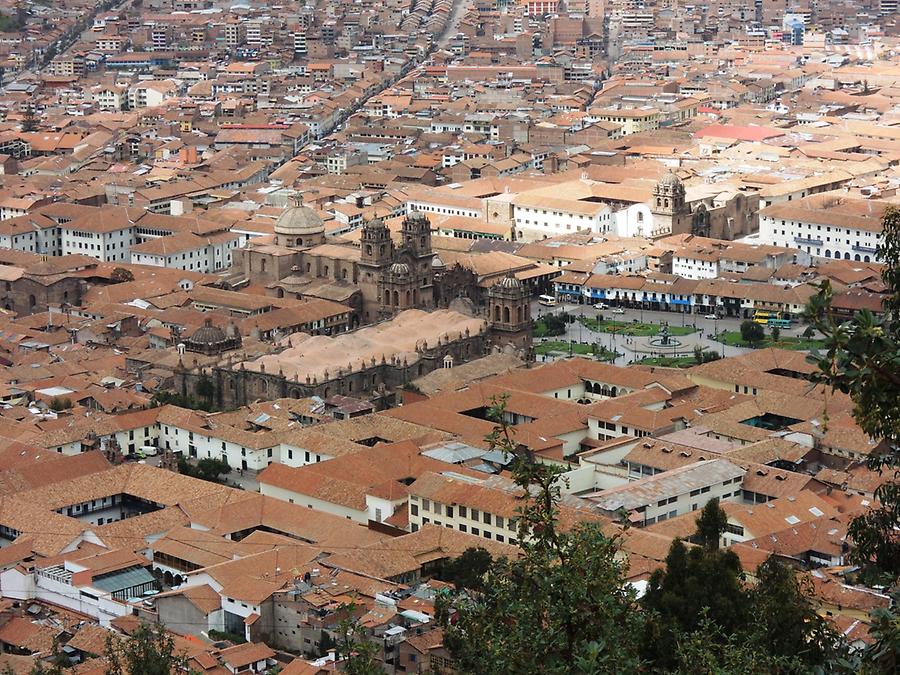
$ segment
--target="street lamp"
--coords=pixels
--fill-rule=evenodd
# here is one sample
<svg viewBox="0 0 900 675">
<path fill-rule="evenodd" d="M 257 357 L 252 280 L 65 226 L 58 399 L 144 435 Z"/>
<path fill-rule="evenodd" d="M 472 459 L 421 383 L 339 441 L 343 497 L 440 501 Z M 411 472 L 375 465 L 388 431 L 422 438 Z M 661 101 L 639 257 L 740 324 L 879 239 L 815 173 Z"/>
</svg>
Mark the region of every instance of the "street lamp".
<svg viewBox="0 0 900 675">
<path fill-rule="evenodd" d="M 719 320 L 718 313 L 715 313 L 714 326 L 716 340 L 719 337 L 717 325 Z M 725 355 L 725 348 L 724 339 L 722 339 L 721 344 L 721 352 L 723 359 Z"/>
</svg>

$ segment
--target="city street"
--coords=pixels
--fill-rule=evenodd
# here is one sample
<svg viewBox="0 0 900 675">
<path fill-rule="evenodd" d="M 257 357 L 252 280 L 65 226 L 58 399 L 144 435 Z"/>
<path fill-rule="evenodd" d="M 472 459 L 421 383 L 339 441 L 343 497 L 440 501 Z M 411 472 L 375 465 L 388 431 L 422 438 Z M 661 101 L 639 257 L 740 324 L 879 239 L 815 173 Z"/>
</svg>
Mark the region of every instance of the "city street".
<svg viewBox="0 0 900 675">
<path fill-rule="evenodd" d="M 694 315 L 669 312 L 624 308 L 624 314 L 613 314 L 611 309 L 597 310 L 591 305 L 564 303 L 554 307 L 543 306 L 534 301 L 531 308 L 534 319 L 549 314 L 569 313 L 578 317 L 595 318 L 598 314 L 607 320 L 656 324 L 668 323 L 670 327 L 693 326 L 697 328 L 697 332 L 675 338 L 681 343 L 677 346 L 665 347 L 650 345 L 648 337 L 632 337 L 603 332 L 594 332 L 579 321 L 568 325 L 566 335 L 545 338 L 551 341 L 574 341 L 587 344 L 595 343 L 620 353 L 614 364 L 622 366 L 646 357 L 657 356 L 691 356 L 697 344 L 710 351 L 715 351 L 726 357 L 735 356 L 751 351 L 746 348 L 725 345 L 711 338 L 718 332 L 729 331 L 739 331 L 743 319 L 735 318 L 706 319 L 704 315 Z M 806 327 L 797 322 L 792 328 L 781 330 L 784 337 L 798 337 Z M 555 357 L 538 355 L 538 360 L 551 360 Z M 535 344 L 539 344 L 542 340 L 536 337 Z"/>
</svg>

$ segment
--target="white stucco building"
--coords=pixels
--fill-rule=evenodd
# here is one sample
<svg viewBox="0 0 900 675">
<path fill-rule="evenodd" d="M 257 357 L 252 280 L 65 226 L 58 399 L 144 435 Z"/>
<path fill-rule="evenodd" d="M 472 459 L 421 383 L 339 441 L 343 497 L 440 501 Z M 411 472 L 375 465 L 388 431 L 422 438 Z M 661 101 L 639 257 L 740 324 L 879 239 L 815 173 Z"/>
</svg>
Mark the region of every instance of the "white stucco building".
<svg viewBox="0 0 900 675">
<path fill-rule="evenodd" d="M 776 204 L 761 211 L 759 238 L 760 243 L 796 248 L 814 257 L 871 262 L 877 262 L 876 250 L 880 242 L 882 230 L 881 220 L 889 203 L 880 201 L 849 197 L 834 192 L 808 197 L 799 201 Z"/>
</svg>

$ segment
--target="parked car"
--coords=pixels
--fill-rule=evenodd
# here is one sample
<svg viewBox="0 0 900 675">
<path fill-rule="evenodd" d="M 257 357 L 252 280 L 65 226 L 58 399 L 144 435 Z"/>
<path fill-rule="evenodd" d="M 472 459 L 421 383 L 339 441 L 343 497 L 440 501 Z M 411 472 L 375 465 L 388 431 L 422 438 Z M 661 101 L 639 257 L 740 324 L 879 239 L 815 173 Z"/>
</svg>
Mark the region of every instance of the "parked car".
<svg viewBox="0 0 900 675">
<path fill-rule="evenodd" d="M 593 305 L 594 308 L 599 310 L 603 310 L 609 308 L 607 307 L 609 306 L 604 303 L 600 302 Z"/>
<path fill-rule="evenodd" d="M 703 317 L 706 319 L 714 320 L 718 319 L 718 316 L 716 314 L 708 314 Z"/>
<path fill-rule="evenodd" d="M 625 314 L 625 310 L 617 307 L 618 308 L 614 308 L 610 311 L 614 314 Z"/>
<path fill-rule="evenodd" d="M 159 451 L 157 447 L 152 445 L 146 445 L 140 447 L 140 452 L 145 456 L 155 456 L 159 454 Z"/>
</svg>

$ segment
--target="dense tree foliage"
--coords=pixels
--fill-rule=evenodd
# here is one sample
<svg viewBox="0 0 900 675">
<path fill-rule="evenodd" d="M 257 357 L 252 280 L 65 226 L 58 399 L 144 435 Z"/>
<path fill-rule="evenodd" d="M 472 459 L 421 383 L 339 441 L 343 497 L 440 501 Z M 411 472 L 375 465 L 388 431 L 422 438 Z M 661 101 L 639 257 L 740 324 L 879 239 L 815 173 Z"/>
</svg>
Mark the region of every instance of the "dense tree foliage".
<svg viewBox="0 0 900 675">
<path fill-rule="evenodd" d="M 746 320 L 741 323 L 740 327 L 741 339 L 746 343 L 753 345 L 762 342 L 765 338 L 765 331 L 762 325 L 752 320 Z"/>
<path fill-rule="evenodd" d="M 849 395 L 854 404 L 854 415 L 858 424 L 869 437 L 881 441 L 868 460 L 869 468 L 882 474 L 887 480 L 874 492 L 879 506 L 852 521 L 849 532 L 853 557 L 861 565 L 870 567 L 868 576 L 880 575 L 886 585 L 895 587 L 900 579 L 900 436 L 900 295 L 900 209 L 887 208 L 883 217 L 878 256 L 884 264 L 882 276 L 887 293 L 880 316 L 866 310 L 858 312 L 850 319 L 842 320 L 833 311 L 833 289 L 827 281 L 823 282 L 819 293 L 809 300 L 807 319 L 824 337 L 824 348 L 809 357 L 819 368 L 816 381 Z M 877 642 L 863 654 L 860 673 L 897 672 L 900 661 L 900 619 L 895 611 L 879 610 L 874 614 L 871 632 Z"/>
<path fill-rule="evenodd" d="M 204 458 L 199 460 L 195 466 L 182 457 L 178 458 L 178 469 L 179 473 L 211 482 L 222 482 L 221 476 L 228 474 L 230 471 L 230 467 L 227 461 L 213 458 Z"/>
<path fill-rule="evenodd" d="M 807 317 L 824 337 L 825 347 L 810 357 L 819 367 L 818 380 L 850 396 L 854 403 L 857 423 L 872 438 L 882 440 L 882 445 L 870 458 L 869 467 L 890 477 L 874 494 L 881 505 L 855 521 L 850 532 L 857 561 L 864 564 L 871 563 L 892 579 L 900 578 L 900 537 L 897 533 L 900 522 L 900 383 L 900 210 L 890 207 L 884 215 L 882 240 L 877 252 L 885 265 L 882 276 L 889 293 L 881 317 L 865 309 L 849 320 L 841 321 L 832 310 L 833 290 L 827 281 L 823 283 L 819 294 L 810 299 Z"/>
<path fill-rule="evenodd" d="M 653 574 L 642 604 L 647 613 L 643 655 L 656 672 L 777 673 L 805 673 L 828 667 L 829 672 L 840 672 L 845 650 L 840 636 L 817 614 L 810 599 L 811 590 L 800 583 L 794 570 L 771 557 L 756 571 L 756 584 L 747 583 L 738 558 L 733 552 L 718 548 L 727 523 L 727 517 L 715 499 L 708 502 L 697 522 L 695 538 L 700 545 L 689 548 L 678 539 L 673 542 L 664 569 Z"/>
<path fill-rule="evenodd" d="M 152 626 L 144 624 L 129 638 L 116 640 L 111 636 L 107 638 L 104 656 L 107 662 L 106 675 L 133 675 L 137 673 L 144 675 L 170 675 L 174 672 L 189 672 L 187 658 L 176 650 L 174 638 L 160 623 Z"/>
<path fill-rule="evenodd" d="M 524 675 L 530 673 L 615 673 L 636 672 L 639 666 L 637 637 L 640 629 L 639 615 L 633 610 L 634 597 L 624 580 L 616 541 L 604 535 L 597 524 L 582 524 L 567 532 L 561 532 L 556 523 L 561 498 L 559 468 L 537 462 L 526 452 L 516 448 L 507 425 L 499 424 L 489 439 L 492 445 L 513 455 L 512 470 L 515 482 L 525 490 L 517 526 L 522 555 L 514 560 L 496 559 L 486 573 L 483 591 L 453 598 L 458 612 L 453 622 L 445 622 L 445 641 L 461 672 Z M 505 403 L 502 399 L 491 406 L 490 417 L 501 421 Z"/>
<path fill-rule="evenodd" d="M 455 559 L 448 561 L 441 570 L 440 579 L 449 583 L 453 583 L 458 589 L 482 590 L 484 586 L 484 577 L 491 567 L 493 559 L 490 553 L 483 548 L 470 547 L 464 551 L 462 555 Z"/>
</svg>

